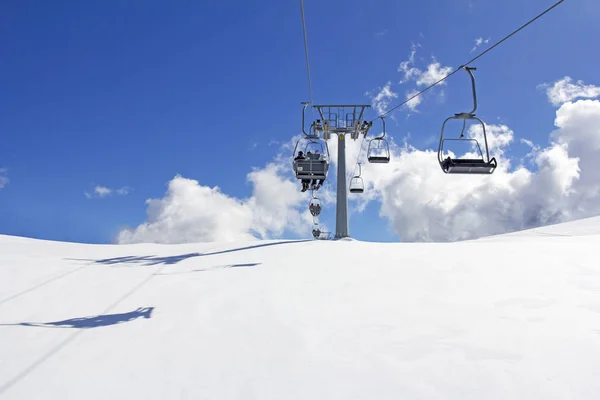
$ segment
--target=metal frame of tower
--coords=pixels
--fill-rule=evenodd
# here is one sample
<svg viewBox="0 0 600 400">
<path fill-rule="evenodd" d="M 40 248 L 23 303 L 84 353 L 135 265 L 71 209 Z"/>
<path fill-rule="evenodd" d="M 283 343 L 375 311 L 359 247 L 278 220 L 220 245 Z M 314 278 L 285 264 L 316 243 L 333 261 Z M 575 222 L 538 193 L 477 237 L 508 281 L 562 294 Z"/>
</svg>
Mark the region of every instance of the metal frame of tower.
<svg viewBox="0 0 600 400">
<path fill-rule="evenodd" d="M 315 121 L 314 126 L 316 131 L 322 133 L 324 140 L 329 140 L 332 135 L 337 135 L 338 147 L 337 187 L 336 202 L 336 228 L 335 239 L 349 237 L 348 218 L 348 209 L 346 175 L 346 134 L 353 140 L 358 139 L 361 135 L 366 136 L 372 125 L 372 121 L 368 122 L 363 119 L 365 109 L 370 108 L 370 105 L 313 105 L 312 107 L 317 109 L 321 119 Z"/>
</svg>

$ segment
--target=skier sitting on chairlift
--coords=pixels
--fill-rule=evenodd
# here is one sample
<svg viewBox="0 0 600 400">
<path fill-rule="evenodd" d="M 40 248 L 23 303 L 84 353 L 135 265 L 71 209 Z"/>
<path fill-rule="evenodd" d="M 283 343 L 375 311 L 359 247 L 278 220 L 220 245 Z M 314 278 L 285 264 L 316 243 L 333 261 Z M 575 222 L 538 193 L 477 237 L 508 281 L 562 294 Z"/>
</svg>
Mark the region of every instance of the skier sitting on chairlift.
<svg viewBox="0 0 600 400">
<path fill-rule="evenodd" d="M 310 188 L 312 190 L 318 190 L 322 185 L 324 181 L 323 179 L 318 180 L 314 179 L 309 179 L 311 180 L 303 180 L 303 192 Z M 324 156 L 321 154 L 319 154 L 319 150 L 315 150 L 315 154 L 313 156 L 313 153 L 309 150 L 306 154 L 306 159 L 311 159 L 324 160 Z M 304 189 L 304 182 L 306 182 L 306 189 Z M 299 152 L 300 155 L 303 152 Z M 304 157 L 301 159 L 305 159 Z"/>
<path fill-rule="evenodd" d="M 313 229 L 312 232 L 314 238 L 317 239 L 320 237 L 321 233 L 322 232 L 318 229 Z"/>
<path fill-rule="evenodd" d="M 315 190 L 319 190 L 319 189 L 323 184 L 325 179 L 319 179 L 318 181 L 313 179 L 311 183 L 313 189 Z M 325 156 L 323 154 L 319 154 L 319 150 L 315 150 L 315 152 L 317 156 L 319 161 L 321 161 L 325 160 Z"/>
<path fill-rule="evenodd" d="M 309 179 L 303 179 L 301 180 L 302 184 L 302 192 L 304 192 L 309 189 L 308 188 L 311 180 Z M 307 158 L 303 155 L 305 154 L 301 151 L 300 152 L 299 150 L 298 155 L 294 160 L 304 160 Z"/>
<path fill-rule="evenodd" d="M 312 202 L 309 207 L 309 209 L 312 215 L 319 215 L 321 210 L 321 206 L 322 205 L 318 204 L 315 206 L 314 202 L 313 204 Z"/>
</svg>

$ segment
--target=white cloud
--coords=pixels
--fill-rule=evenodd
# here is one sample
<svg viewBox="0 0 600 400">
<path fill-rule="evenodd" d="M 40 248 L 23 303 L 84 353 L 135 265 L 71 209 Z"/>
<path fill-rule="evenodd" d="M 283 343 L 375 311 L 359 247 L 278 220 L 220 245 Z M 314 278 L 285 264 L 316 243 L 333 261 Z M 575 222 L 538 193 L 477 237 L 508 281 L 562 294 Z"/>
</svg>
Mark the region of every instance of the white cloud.
<svg viewBox="0 0 600 400">
<path fill-rule="evenodd" d="M 392 100 L 398 97 L 398 94 L 393 92 L 391 89 L 391 82 L 388 81 L 384 87 L 379 89 L 379 91 L 374 97 L 369 93 L 365 94 L 372 97 L 372 106 L 378 114 L 382 114 L 386 112 L 389 105 Z"/>
<path fill-rule="evenodd" d="M 583 81 L 580 80 L 573 83 L 572 77 L 566 76 L 552 84 L 543 83 L 537 87 L 546 89 L 546 93 L 550 102 L 555 106 L 559 106 L 564 103 L 579 98 L 595 98 L 600 96 L 600 87 L 592 85 L 585 85 Z"/>
<path fill-rule="evenodd" d="M 115 192 L 116 193 L 120 195 L 126 195 L 130 193 L 131 189 L 132 188 L 126 187 L 121 187 L 123 188 L 116 189 Z"/>
<path fill-rule="evenodd" d="M 128 186 L 116 189 L 109 188 L 101 185 L 97 185 L 91 193 L 86 191 L 84 194 L 86 198 L 90 199 L 94 197 L 100 197 L 100 198 L 109 196 L 113 194 L 122 195 L 126 195 L 131 192 L 131 188 L 127 187 Z"/>
<path fill-rule="evenodd" d="M 421 47 L 420 44 L 413 44 L 411 47 L 411 51 L 409 57 L 409 59 L 401 62 L 397 70 L 404 73 L 404 79 L 399 81 L 400 85 L 401 84 L 419 77 L 421 72 L 418 68 L 414 67 L 416 53 L 417 47 Z"/>
<path fill-rule="evenodd" d="M 0 168 L 0 189 L 4 188 L 9 182 L 8 173 L 7 169 L 3 168 Z"/>
<path fill-rule="evenodd" d="M 169 182 L 167 192 L 162 199 L 148 199 L 147 221 L 132 229 L 125 229 L 120 232 L 117 239 L 119 243 L 151 242 L 168 243 L 251 240 L 258 238 L 265 239 L 282 236 L 286 231 L 300 235 L 308 232 L 313 220 L 307 210 L 308 198 L 299 190 L 300 184 L 291 176 L 289 163 L 274 162 L 261 169 L 255 169 L 247 175 L 247 179 L 253 186 L 252 196 L 247 199 L 237 199 L 224 193 L 217 187 L 212 188 L 201 185 L 198 181 L 182 177 L 178 175 Z"/>
<path fill-rule="evenodd" d="M 252 222 L 251 210 L 240 201 L 223 194 L 218 187 L 212 188 L 200 185 L 195 180 L 184 178 L 178 175 L 169 182 L 167 192 L 162 199 L 147 199 L 147 221 L 134 229 L 126 229 L 120 232 L 118 238 L 119 243 L 151 242 L 166 243 L 177 243 L 198 241 L 231 240 L 241 240 L 254 238 L 249 234 Z"/>
<path fill-rule="evenodd" d="M 406 104 L 406 107 L 412 112 L 417 112 L 417 108 L 422 101 L 422 97 L 420 96 L 415 97 L 411 99 L 411 96 L 412 97 L 416 95 L 419 91 L 417 90 L 413 90 L 406 94 L 406 100 L 410 99 Z"/>
<path fill-rule="evenodd" d="M 426 70 L 423 72 L 421 72 L 416 82 L 418 86 L 429 86 L 437 82 L 447 76 L 452 71 L 452 67 L 442 67 L 441 64 L 434 59 L 432 63 L 428 65 Z M 444 85 L 446 81 L 438 83 L 440 85 Z"/>
<path fill-rule="evenodd" d="M 510 164 L 502 155 L 502 146 L 510 141 L 502 136 L 512 137 L 512 132 L 498 126 L 489 126 L 489 139 L 500 146 L 490 154 L 499 160 L 499 169 L 491 176 L 452 176 L 443 174 L 437 162 L 437 152 L 417 150 L 409 146 L 402 148 L 394 147 L 394 155 L 389 169 L 380 171 L 379 175 L 365 174 L 368 186 L 379 194 L 381 202 L 381 215 L 389 220 L 397 233 L 404 240 L 454 240 L 471 238 L 523 228 L 532 221 L 549 222 L 560 209 L 557 205 L 569 194 L 568 190 L 578 175 L 577 160 L 569 157 L 560 145 L 553 146 L 540 153 L 536 160 L 540 170 L 535 173 L 521 167 L 510 173 L 507 169 Z"/>
<path fill-rule="evenodd" d="M 470 53 L 474 52 L 477 48 L 483 44 L 488 44 L 490 40 L 490 38 L 486 39 L 483 39 L 483 37 L 478 37 L 480 38 L 476 38 L 475 41 L 474 47 L 470 50 Z"/>
<path fill-rule="evenodd" d="M 431 61 L 423 71 L 415 66 L 416 58 L 417 48 L 422 47 L 418 44 L 412 44 L 408 60 L 402 61 L 397 70 L 402 73 L 404 77 L 398 82 L 401 84 L 407 84 L 412 81 L 416 83 L 416 88 L 411 89 L 406 95 L 406 100 L 421 90 L 439 81 L 452 72 L 452 68 L 448 66 L 443 66 L 432 55 Z M 423 102 L 423 96 L 421 95 L 409 101 L 405 106 L 410 112 L 417 112 L 417 107 Z M 437 86 L 442 86 L 447 83 L 444 81 L 440 81 Z M 439 95 L 443 97 L 443 90 Z"/>
<path fill-rule="evenodd" d="M 94 191 L 99 197 L 103 197 L 109 195 L 112 191 L 113 190 L 106 187 L 100 186 L 96 186 L 94 190 Z"/>
</svg>

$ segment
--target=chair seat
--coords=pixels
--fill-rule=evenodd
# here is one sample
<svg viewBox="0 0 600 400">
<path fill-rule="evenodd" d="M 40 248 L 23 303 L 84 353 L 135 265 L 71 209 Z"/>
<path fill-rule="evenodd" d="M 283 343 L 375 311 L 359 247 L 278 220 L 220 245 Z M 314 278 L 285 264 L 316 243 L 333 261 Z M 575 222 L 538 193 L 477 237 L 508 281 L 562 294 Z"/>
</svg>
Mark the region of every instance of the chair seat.
<svg viewBox="0 0 600 400">
<path fill-rule="evenodd" d="M 389 157 L 381 156 L 371 156 L 367 158 L 370 163 L 389 163 L 390 160 Z"/>
<path fill-rule="evenodd" d="M 447 158 L 440 164 L 445 173 L 456 174 L 489 174 L 493 173 L 497 166 L 495 158 L 487 162 L 481 159 L 454 159 Z"/>
<path fill-rule="evenodd" d="M 295 174 L 297 179 L 326 179 L 327 174 L 329 166 L 327 162 L 322 160 L 308 160 L 294 160 L 294 166 Z"/>
</svg>

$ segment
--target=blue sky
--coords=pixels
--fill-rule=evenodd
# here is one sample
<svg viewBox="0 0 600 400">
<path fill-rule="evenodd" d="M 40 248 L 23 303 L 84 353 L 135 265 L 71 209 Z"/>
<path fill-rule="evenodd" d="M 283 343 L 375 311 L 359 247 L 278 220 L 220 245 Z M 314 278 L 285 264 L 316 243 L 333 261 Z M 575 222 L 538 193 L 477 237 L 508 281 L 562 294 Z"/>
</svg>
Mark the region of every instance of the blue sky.
<svg viewBox="0 0 600 400">
<path fill-rule="evenodd" d="M 300 102 L 308 100 L 308 96 L 299 2 L 158 2 L 73 2 L 14 1 L 6 3 L 0 13 L 1 43 L 0 168 L 8 182 L 0 191 L 0 233 L 59 240 L 109 243 L 123 226 L 135 227 L 146 220 L 146 199 L 164 197 L 168 182 L 178 174 L 210 187 L 218 186 L 225 195 L 242 200 L 253 193 L 245 175 L 272 161 L 280 146 L 300 131 Z M 541 0 L 492 2 L 475 0 L 403 2 L 389 0 L 305 2 L 314 102 L 318 103 L 372 103 L 369 94 L 377 93 L 388 81 L 400 100 L 411 87 L 400 84 L 399 63 L 408 59 L 413 45 L 418 45 L 415 61 L 422 70 L 435 58 L 441 65 L 455 68 L 550 5 Z M 511 158 L 521 159 L 530 149 L 518 141 L 525 138 L 546 147 L 556 111 L 538 85 L 569 77 L 598 85 L 597 67 L 600 57 L 594 50 L 599 32 L 600 5 L 588 0 L 567 2 L 476 62 L 479 103 L 478 115 L 489 123 L 508 125 L 515 133 L 515 141 L 507 148 Z M 429 148 L 445 117 L 469 108 L 468 76 L 459 73 L 449 79 L 444 87 L 427 93 L 417 111 L 408 117 L 405 109 L 394 114 L 397 121 L 388 121 L 388 134 L 398 144 L 409 134 L 411 145 L 422 150 Z M 374 200 L 363 212 L 353 214 L 350 222 L 351 236 L 364 240 L 392 241 L 400 238 L 386 219 L 379 216 L 380 204 Z M 88 196 L 97 185 L 113 189 L 111 196 Z M 324 222 L 334 227 L 334 209 L 330 206 L 323 214 Z M 471 53 L 476 37 L 491 40 Z M 284 237 L 298 236 L 286 231 Z"/>
</svg>

